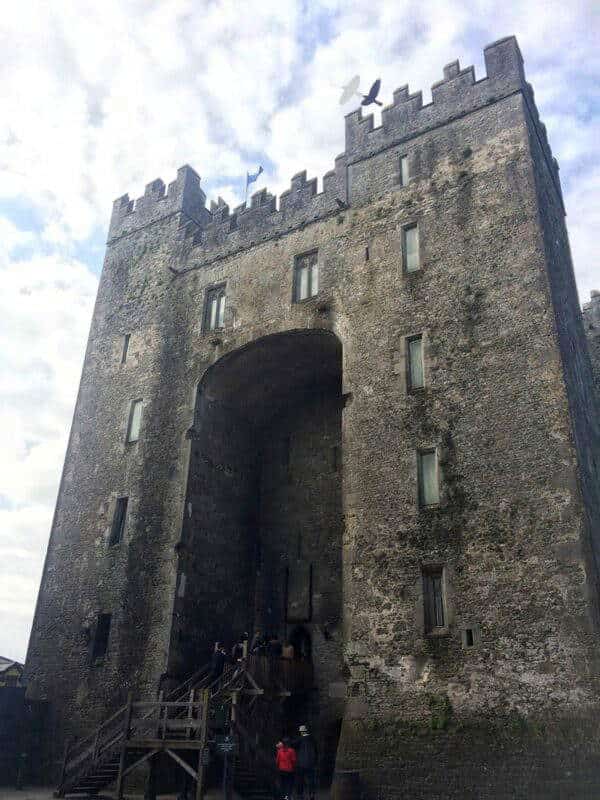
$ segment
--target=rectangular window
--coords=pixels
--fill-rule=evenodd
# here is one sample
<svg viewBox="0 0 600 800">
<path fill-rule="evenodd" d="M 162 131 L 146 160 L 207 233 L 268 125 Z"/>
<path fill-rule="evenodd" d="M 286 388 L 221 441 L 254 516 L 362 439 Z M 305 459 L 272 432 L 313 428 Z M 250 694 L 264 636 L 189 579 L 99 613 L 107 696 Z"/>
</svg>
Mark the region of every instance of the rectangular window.
<svg viewBox="0 0 600 800">
<path fill-rule="evenodd" d="M 419 451 L 417 455 L 418 469 L 418 485 L 419 505 L 423 507 L 439 504 L 438 468 L 437 470 L 437 454 L 435 449 Z"/>
<path fill-rule="evenodd" d="M 123 344 L 121 360 L 121 364 L 126 363 L 127 358 L 130 339 L 130 334 L 126 334 L 123 338 Z"/>
<path fill-rule="evenodd" d="M 437 629 L 446 627 L 445 611 L 443 577 L 443 568 L 424 568 L 422 576 L 423 580 L 424 616 L 424 621 L 425 631 L 430 633 Z"/>
<path fill-rule="evenodd" d="M 122 540 L 125 524 L 128 502 L 128 497 L 119 497 L 116 502 L 109 541 L 109 546 L 115 545 Z"/>
<path fill-rule="evenodd" d="M 423 342 L 422 336 L 417 336 L 407 339 L 407 382 L 409 391 L 423 388 L 425 384 L 424 379 Z"/>
<path fill-rule="evenodd" d="M 127 435 L 127 442 L 134 442 L 138 440 L 141 426 L 142 409 L 143 401 L 139 399 L 132 402 L 130 411 Z"/>
<path fill-rule="evenodd" d="M 411 272 L 418 271 L 420 267 L 419 242 L 419 238 L 418 225 L 414 224 L 403 229 L 403 245 L 404 267 L 406 272 Z"/>
<path fill-rule="evenodd" d="M 92 661 L 103 658 L 105 656 L 108 649 L 108 645 L 111 622 L 111 614 L 100 614 L 97 619 L 96 627 L 92 652 Z"/>
<path fill-rule="evenodd" d="M 409 183 L 410 179 L 409 164 L 408 156 L 400 156 L 400 185 L 405 186 Z"/>
<path fill-rule="evenodd" d="M 294 300 L 297 302 L 307 299 L 316 295 L 319 289 L 319 269 L 317 259 L 317 251 L 305 255 L 297 257 L 295 262 L 294 283 Z"/>
<path fill-rule="evenodd" d="M 224 318 L 226 299 L 226 295 L 225 286 L 224 285 L 207 290 L 204 314 L 203 329 L 208 331 L 219 330 L 224 327 Z"/>
</svg>

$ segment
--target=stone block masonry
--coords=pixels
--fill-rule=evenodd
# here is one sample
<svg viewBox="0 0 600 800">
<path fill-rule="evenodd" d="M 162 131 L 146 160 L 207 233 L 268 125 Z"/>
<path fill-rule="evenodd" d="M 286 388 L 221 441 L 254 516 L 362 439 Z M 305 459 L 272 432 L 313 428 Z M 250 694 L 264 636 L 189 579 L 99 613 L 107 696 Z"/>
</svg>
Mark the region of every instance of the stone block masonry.
<svg viewBox="0 0 600 800">
<path fill-rule="evenodd" d="M 584 322 L 595 379 L 596 395 L 597 402 L 600 402 L 600 291 L 592 291 L 590 301 L 584 304 L 583 309 L 583 314 Z"/>
<path fill-rule="evenodd" d="M 598 719 L 600 667 L 600 431 L 593 368 L 598 365 L 596 295 L 581 317 L 570 258 L 559 176 L 514 36 L 485 47 L 486 78 L 451 62 L 424 107 L 420 94 L 398 88 L 378 127 L 358 110 L 346 117 L 346 145 L 318 193 L 316 180 L 299 171 L 279 200 L 264 189 L 233 211 L 220 199 L 208 208 L 197 173 L 184 166 L 168 189 L 155 180 L 135 204 L 126 196 L 116 201 L 26 666 L 31 697 L 51 700 L 53 735 L 45 755 L 49 769 L 58 762 L 65 735 L 83 733 L 121 703 L 127 690 L 151 697 L 164 676 L 183 677 L 205 660 L 215 638 L 231 639 L 253 626 L 295 638 L 315 662 L 316 687 L 306 707 L 287 708 L 291 718 L 309 717 L 330 762 L 359 771 L 365 798 L 595 797 L 600 794 Z M 100 614 L 112 615 L 107 650 L 102 659 L 90 659 Z M 212 328 L 204 307 L 214 288 L 225 294 L 224 322 Z M 120 542 L 109 544 L 116 499 L 128 496 L 127 517 Z M 131 402 L 143 401 L 139 438 L 126 442 Z M 419 357 L 424 386 L 411 388 L 411 359 Z M 410 181 L 401 181 L 400 158 L 408 158 Z"/>
</svg>

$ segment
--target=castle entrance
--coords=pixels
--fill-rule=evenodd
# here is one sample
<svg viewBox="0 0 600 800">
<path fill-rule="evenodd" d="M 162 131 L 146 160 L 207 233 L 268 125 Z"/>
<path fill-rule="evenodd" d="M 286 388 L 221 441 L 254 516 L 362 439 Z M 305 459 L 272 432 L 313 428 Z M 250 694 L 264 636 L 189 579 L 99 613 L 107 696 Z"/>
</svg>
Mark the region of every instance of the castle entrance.
<svg viewBox="0 0 600 800">
<path fill-rule="evenodd" d="M 324 742 L 338 723 L 343 711 L 331 687 L 342 682 L 342 541 L 343 525 L 341 469 L 342 349 L 338 338 L 328 331 L 308 330 L 268 336 L 222 357 L 206 373 L 199 387 L 193 430 L 184 523 L 180 545 L 179 586 L 176 599 L 171 649 L 171 670 L 180 675 L 188 674 L 209 659 L 215 641 L 222 641 L 228 650 L 245 631 L 252 637 L 257 631 L 267 640 L 277 639 L 285 649 L 292 645 L 294 666 L 284 667 L 303 677 L 288 701 L 289 716 L 281 702 L 280 735 L 297 731 L 297 724 L 308 724 Z M 334 754 L 322 752 L 323 759 L 330 763 Z"/>
</svg>

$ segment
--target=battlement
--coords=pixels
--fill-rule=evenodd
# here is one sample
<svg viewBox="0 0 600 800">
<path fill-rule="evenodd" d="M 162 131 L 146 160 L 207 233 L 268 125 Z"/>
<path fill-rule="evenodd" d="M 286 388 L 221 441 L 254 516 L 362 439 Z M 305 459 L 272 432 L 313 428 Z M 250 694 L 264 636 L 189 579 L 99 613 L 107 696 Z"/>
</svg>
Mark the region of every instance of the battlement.
<svg viewBox="0 0 600 800">
<path fill-rule="evenodd" d="M 346 152 L 349 163 L 365 158 L 386 147 L 444 124 L 451 120 L 524 88 L 525 82 L 522 57 L 515 37 L 511 36 L 488 45 L 484 51 L 487 76 L 477 81 L 473 66 L 461 69 L 458 60 L 446 65 L 443 71 L 443 79 L 432 85 L 432 102 L 423 106 L 422 92 L 410 93 L 407 84 L 393 92 L 393 103 L 382 110 L 382 125 L 374 129 L 373 114 L 363 117 L 360 108 L 346 116 Z"/>
<path fill-rule="evenodd" d="M 600 291 L 592 290 L 591 293 L 590 301 L 583 304 L 583 316 L 586 323 L 587 324 L 600 328 Z"/>
<path fill-rule="evenodd" d="M 206 196 L 200 187 L 200 176 L 187 164 L 178 169 L 176 180 L 169 184 L 168 190 L 165 194 L 165 184 L 161 179 L 157 179 L 146 185 L 144 195 L 133 202 L 127 193 L 114 201 L 108 236 L 109 240 L 133 231 L 170 214 L 182 212 L 200 224 L 206 224 L 210 219 L 210 212 L 205 208 Z"/>
<path fill-rule="evenodd" d="M 432 101 L 424 106 L 421 91 L 410 94 L 407 84 L 393 91 L 393 103 L 382 109 L 382 124 L 375 129 L 373 114 L 363 117 L 361 107 L 345 117 L 345 151 L 336 158 L 334 168 L 324 175 L 322 191 L 317 192 L 317 178 L 308 178 L 305 170 L 293 175 L 289 188 L 278 199 L 265 188 L 251 196 L 249 207 L 245 202 L 231 211 L 222 198 L 211 202 L 210 212 L 205 206 L 206 197 L 200 186 L 200 178 L 190 166 L 183 166 L 166 193 L 164 183 L 159 179 L 148 184 L 144 195 L 134 203 L 126 194 L 114 202 L 108 240 L 133 231 L 170 214 L 181 212 L 186 218 L 183 233 L 187 254 L 194 247 L 208 251 L 201 261 L 216 257 L 215 249 L 224 256 L 324 216 L 338 212 L 352 202 L 347 185 L 349 166 L 518 92 L 522 93 L 548 164 L 559 190 L 558 166 L 552 157 L 544 125 L 540 122 L 531 87 L 525 80 L 522 57 L 515 36 L 510 36 L 488 45 L 484 51 L 487 76 L 477 81 L 473 66 L 462 69 L 458 61 L 451 62 L 443 68 L 443 78 L 432 86 Z"/>
</svg>

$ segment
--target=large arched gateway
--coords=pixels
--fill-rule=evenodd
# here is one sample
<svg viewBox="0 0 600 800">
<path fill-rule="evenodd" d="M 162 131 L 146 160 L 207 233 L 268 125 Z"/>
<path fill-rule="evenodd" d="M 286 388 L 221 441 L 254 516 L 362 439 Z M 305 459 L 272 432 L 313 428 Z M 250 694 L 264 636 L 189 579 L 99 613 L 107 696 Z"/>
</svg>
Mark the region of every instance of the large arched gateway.
<svg viewBox="0 0 600 800">
<path fill-rule="evenodd" d="M 268 336 L 224 356 L 208 369 L 199 385 L 192 438 L 171 651 L 170 672 L 183 677 L 208 659 L 215 641 L 233 642 L 246 631 L 295 642 L 295 660 L 311 661 L 313 678 L 310 690 L 286 721 L 288 725 L 303 720 L 321 728 L 325 736 L 342 714 L 329 686 L 342 678 L 342 538 L 343 524 L 341 474 L 342 350 L 339 339 L 327 330 L 302 330 Z M 302 630 L 304 647 L 297 645 Z"/>
</svg>

